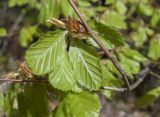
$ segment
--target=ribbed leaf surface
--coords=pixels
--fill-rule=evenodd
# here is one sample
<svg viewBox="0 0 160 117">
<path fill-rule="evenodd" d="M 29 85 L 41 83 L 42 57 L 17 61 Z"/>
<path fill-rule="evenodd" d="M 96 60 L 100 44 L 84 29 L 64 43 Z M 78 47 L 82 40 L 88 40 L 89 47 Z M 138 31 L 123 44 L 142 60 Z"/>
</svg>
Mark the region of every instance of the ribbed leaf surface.
<svg viewBox="0 0 160 117">
<path fill-rule="evenodd" d="M 47 33 L 46 35 L 42 37 L 39 41 L 34 44 L 27 50 L 26 55 L 25 57 L 28 65 L 31 68 L 32 72 L 38 75 L 42 75 L 50 72 L 55 66 L 61 62 L 61 60 L 65 53 L 65 36 L 67 32 L 65 31 L 57 30 L 59 31 Z"/>
<path fill-rule="evenodd" d="M 86 45 L 80 41 L 75 41 L 70 48 L 69 52 L 69 56 L 71 61 L 72 62 L 74 71 L 76 75 L 76 79 L 80 86 L 81 86 L 90 90 L 94 90 L 99 88 L 102 80 L 101 74 L 102 76 L 101 71 L 99 61 L 98 55 L 97 55 L 95 50 L 92 48 Z"/>
<path fill-rule="evenodd" d="M 72 90 L 78 92 L 80 91 L 76 84 L 76 77 L 74 72 L 72 66 L 71 62 L 70 62 L 68 57 L 67 54 L 63 57 L 63 59 L 57 67 L 56 65 L 56 67 L 49 75 L 49 80 L 53 87 L 54 87 L 61 90 L 65 91 Z"/>
</svg>

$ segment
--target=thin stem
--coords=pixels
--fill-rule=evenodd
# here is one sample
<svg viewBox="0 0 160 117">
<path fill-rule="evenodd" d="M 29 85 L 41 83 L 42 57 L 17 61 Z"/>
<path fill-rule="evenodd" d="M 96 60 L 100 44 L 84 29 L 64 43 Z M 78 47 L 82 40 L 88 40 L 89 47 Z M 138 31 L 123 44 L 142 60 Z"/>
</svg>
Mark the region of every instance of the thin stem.
<svg viewBox="0 0 160 117">
<path fill-rule="evenodd" d="M 127 86 L 128 91 L 132 90 L 130 88 L 130 84 L 128 80 L 127 76 L 119 64 L 117 60 L 112 54 L 112 53 L 109 52 L 109 51 L 105 46 L 99 39 L 97 35 L 92 31 L 83 17 L 78 9 L 72 0 L 69 0 L 69 2 L 74 10 L 77 14 L 81 20 L 88 33 L 94 40 L 104 52 L 109 58 L 120 73 L 122 75 L 123 79 L 123 82 L 124 80 L 126 86 Z"/>
<path fill-rule="evenodd" d="M 141 84 L 144 80 L 148 74 L 150 74 L 158 78 L 160 78 L 160 76 L 159 75 L 154 73 L 153 70 L 157 69 L 159 67 L 160 63 L 160 62 L 157 62 L 156 64 L 151 67 L 152 68 L 146 67 L 145 69 L 141 70 L 141 72 L 135 77 L 138 79 L 135 83 L 130 86 L 130 90 L 132 91 L 133 90 Z M 115 91 L 119 92 L 123 92 L 127 91 L 127 88 L 122 88 L 108 87 L 103 87 L 102 89 Z"/>
<path fill-rule="evenodd" d="M 2 81 L 6 82 L 5 81 L 9 82 L 22 83 L 26 82 L 31 83 L 48 83 L 48 81 L 46 80 L 27 80 L 13 79 L 0 79 L 0 82 L 4 82 Z"/>
<path fill-rule="evenodd" d="M 157 74 L 153 72 L 150 72 L 151 75 L 159 79 L 160 79 L 160 76 Z"/>
</svg>

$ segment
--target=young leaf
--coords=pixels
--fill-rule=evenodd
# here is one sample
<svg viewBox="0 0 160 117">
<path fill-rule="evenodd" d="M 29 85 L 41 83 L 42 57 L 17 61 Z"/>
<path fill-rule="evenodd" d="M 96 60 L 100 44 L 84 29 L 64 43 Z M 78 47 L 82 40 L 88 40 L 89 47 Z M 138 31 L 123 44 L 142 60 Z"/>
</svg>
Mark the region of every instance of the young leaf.
<svg viewBox="0 0 160 117">
<path fill-rule="evenodd" d="M 55 117 L 99 117 L 100 105 L 99 99 L 97 95 L 96 94 L 92 94 L 85 92 L 78 94 L 68 94 L 60 104 L 57 109 L 55 115 Z"/>
<path fill-rule="evenodd" d="M 153 89 L 139 99 L 137 103 L 137 107 L 140 108 L 144 106 L 146 106 L 153 102 L 154 101 L 158 98 L 160 97 L 160 87 L 156 87 L 158 88 Z"/>
<path fill-rule="evenodd" d="M 32 72 L 38 75 L 43 75 L 50 72 L 56 65 L 60 63 L 65 53 L 65 36 L 67 32 L 65 31 L 58 30 L 58 31 L 48 33 L 44 36 L 37 42 L 30 47 L 27 51 L 25 56 L 28 66 L 31 68 Z"/>
<path fill-rule="evenodd" d="M 77 89 L 78 87 L 76 85 L 76 77 L 73 70 L 71 62 L 70 62 L 68 57 L 67 54 L 63 57 L 63 58 L 59 65 L 55 67 L 55 69 L 50 73 L 49 74 L 49 80 L 53 87 L 54 87 L 61 90 L 65 91 L 72 90 L 78 92 L 79 92 L 79 89 Z"/>
<path fill-rule="evenodd" d="M 124 46 L 124 39 L 122 35 L 120 34 L 122 33 L 120 33 L 114 28 L 103 24 L 99 22 L 94 22 L 94 24 L 92 24 L 93 30 L 94 28 L 96 32 L 97 31 L 100 35 L 101 33 L 101 35 L 104 39 L 104 40 L 108 41 L 112 44 L 117 47 L 120 46 Z"/>
<path fill-rule="evenodd" d="M 80 41 L 76 40 L 76 42 L 75 40 L 70 48 L 69 53 L 69 57 L 73 65 L 73 68 L 76 75 L 76 79 L 77 81 L 81 86 L 86 88 L 90 90 L 94 90 L 99 88 L 101 84 L 102 78 L 101 70 L 100 68 L 99 59 L 97 54 L 94 48 L 90 47 L 89 47 Z"/>
</svg>

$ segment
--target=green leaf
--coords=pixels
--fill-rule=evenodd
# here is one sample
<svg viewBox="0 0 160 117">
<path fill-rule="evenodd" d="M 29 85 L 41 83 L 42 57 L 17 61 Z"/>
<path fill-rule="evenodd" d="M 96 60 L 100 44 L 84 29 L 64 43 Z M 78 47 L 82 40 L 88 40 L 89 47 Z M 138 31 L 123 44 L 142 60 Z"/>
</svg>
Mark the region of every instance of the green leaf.
<svg viewBox="0 0 160 117">
<path fill-rule="evenodd" d="M 15 86 L 16 85 L 11 84 L 5 84 L 9 86 L 4 86 L 7 87 L 6 95 L 4 96 L 3 105 L 3 110 L 5 113 L 7 117 L 15 116 L 16 115 L 17 105 L 17 99 L 16 101 L 17 95 L 16 94 L 17 90 Z"/>
<path fill-rule="evenodd" d="M 101 66 L 103 78 L 104 78 L 102 83 L 102 87 L 114 87 L 119 88 L 123 85 L 123 81 L 118 79 L 119 78 L 117 78 L 109 71 L 108 67 L 104 64 L 101 65 Z M 106 95 L 106 98 L 111 100 L 112 99 L 113 99 L 115 92 L 110 90 L 101 90 L 101 92 L 102 92 L 105 97 Z"/>
<path fill-rule="evenodd" d="M 94 90 L 99 88 L 101 84 L 102 78 L 101 70 L 100 68 L 99 59 L 97 54 L 94 48 L 88 46 L 81 42 L 82 41 L 75 40 L 71 46 L 69 52 L 69 57 L 73 65 L 73 68 L 76 75 L 76 79 L 80 86 L 84 87 L 90 90 Z"/>
<path fill-rule="evenodd" d="M 0 110 L 2 110 L 4 106 L 4 96 L 2 92 L 0 90 Z"/>
<path fill-rule="evenodd" d="M 57 64 L 61 62 L 61 60 L 63 57 L 65 53 L 65 37 L 67 32 L 65 31 L 58 30 L 58 31 L 48 33 L 44 36 L 37 42 L 30 47 L 27 51 L 25 57 L 26 60 L 29 67 L 31 68 L 32 72 L 38 75 L 43 75 L 50 72 L 50 71 L 54 69 Z"/>
<path fill-rule="evenodd" d="M 147 60 L 147 58 L 145 57 L 137 51 L 129 48 L 124 48 L 123 53 L 125 56 L 131 59 L 133 59 L 139 62 L 146 62 Z"/>
<path fill-rule="evenodd" d="M 149 48 L 148 56 L 152 59 L 156 61 L 157 60 L 160 58 L 160 53 L 159 55 L 160 51 L 160 38 L 157 34 L 156 38 L 151 39 L 150 43 Z"/>
<path fill-rule="evenodd" d="M 71 93 L 67 95 L 67 98 L 66 96 L 62 102 L 61 102 L 56 111 L 55 117 L 99 117 L 100 105 L 99 99 L 97 95 L 96 94 L 92 94 L 85 92 L 78 94 L 71 94 Z"/>
<path fill-rule="evenodd" d="M 119 33 L 116 29 L 109 26 L 103 24 L 99 22 L 97 22 L 95 21 L 92 25 L 93 29 L 99 33 L 103 37 L 105 41 L 109 41 L 110 43 L 117 47 L 120 46 L 124 46 L 124 39 L 120 32 Z M 109 42 L 105 42 L 107 43 Z"/>
<path fill-rule="evenodd" d="M 154 12 L 154 15 L 153 13 L 152 17 L 150 22 L 153 27 L 154 27 L 159 23 L 160 19 L 160 10 L 156 12 Z"/>
<path fill-rule="evenodd" d="M 7 35 L 7 31 L 3 28 L 0 28 L 0 36 L 6 36 Z"/>
<path fill-rule="evenodd" d="M 132 59 L 128 58 L 122 54 L 119 54 L 120 62 L 120 64 L 122 68 L 127 74 L 129 76 L 132 78 L 133 78 L 133 74 L 137 74 L 139 72 L 140 68 L 140 63 Z"/>
<path fill-rule="evenodd" d="M 104 77 L 102 85 L 104 88 L 105 86 L 110 87 L 117 87 L 118 88 L 122 86 L 123 85 L 123 81 L 116 78 L 109 70 L 106 65 L 102 65 L 101 69 L 102 68 L 103 79 Z"/>
<path fill-rule="evenodd" d="M 139 27 L 136 33 L 135 31 L 132 36 L 135 42 L 136 46 L 141 46 L 147 39 L 147 37 L 146 28 L 142 27 Z"/>
<path fill-rule="evenodd" d="M 42 84 L 32 84 L 34 85 L 27 84 L 29 85 L 25 85 L 23 91 L 18 94 L 18 107 L 19 113 L 18 113 L 20 117 L 47 117 L 48 113 L 48 104 L 47 95 L 46 91 L 47 93 L 45 86 Z"/>
<path fill-rule="evenodd" d="M 36 34 L 37 31 L 36 30 L 37 27 L 35 26 L 32 26 L 28 27 L 24 27 L 21 29 L 19 38 L 20 40 L 19 39 L 21 46 L 26 47 L 27 47 L 29 43 L 33 40 L 32 36 L 35 34 Z"/>
<path fill-rule="evenodd" d="M 123 2 L 119 1 L 117 1 L 116 4 L 116 9 L 119 13 L 123 15 L 124 14 L 126 13 L 127 9 L 127 8 Z"/>
<path fill-rule="evenodd" d="M 108 12 L 108 9 L 105 14 L 103 16 L 101 20 L 104 24 L 114 27 L 120 29 L 126 29 L 127 27 L 127 25 L 125 21 L 125 17 L 122 15 L 114 11 Z"/>
<path fill-rule="evenodd" d="M 77 86 L 76 83 L 77 85 L 76 81 L 76 77 L 73 70 L 71 62 L 70 62 L 68 57 L 67 54 L 63 57 L 63 58 L 59 65 L 55 67 L 55 69 L 50 73 L 49 74 L 49 80 L 52 86 L 58 89 L 65 91 L 72 90 L 76 92 L 79 92 L 80 91 Z"/>
<path fill-rule="evenodd" d="M 114 99 L 115 93 L 114 91 L 108 90 L 103 90 L 102 93 L 106 98 L 110 100 Z"/>
<path fill-rule="evenodd" d="M 9 7 L 13 7 L 17 5 L 19 5 L 20 6 L 25 4 L 29 2 L 26 0 L 9 0 L 9 4 L 8 2 L 9 6 Z"/>
<path fill-rule="evenodd" d="M 139 4 L 138 11 L 139 13 L 143 15 L 150 16 L 152 15 L 153 11 L 152 7 L 148 4 Z"/>
<path fill-rule="evenodd" d="M 45 20 L 49 19 L 53 17 L 58 18 L 60 14 L 61 10 L 60 9 L 60 5 L 61 1 L 57 0 L 44 0 L 46 1 L 42 0 L 41 3 L 41 7 L 39 17 L 39 21 L 42 22 L 47 21 Z"/>
<path fill-rule="evenodd" d="M 73 12 L 73 9 L 70 5 L 68 1 L 69 0 L 61 0 L 61 4 L 62 14 L 66 17 L 71 16 Z"/>
<path fill-rule="evenodd" d="M 137 107 L 140 108 L 146 106 L 150 104 L 154 101 L 160 97 L 160 87 L 158 87 L 156 88 L 151 90 L 146 94 L 139 99 L 137 103 Z"/>
</svg>

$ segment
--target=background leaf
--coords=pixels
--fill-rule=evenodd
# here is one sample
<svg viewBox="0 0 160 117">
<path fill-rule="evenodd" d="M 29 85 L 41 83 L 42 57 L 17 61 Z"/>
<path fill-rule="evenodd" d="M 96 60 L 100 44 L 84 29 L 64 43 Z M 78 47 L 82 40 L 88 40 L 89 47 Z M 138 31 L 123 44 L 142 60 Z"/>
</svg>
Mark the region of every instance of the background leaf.
<svg viewBox="0 0 160 117">
<path fill-rule="evenodd" d="M 146 106 L 150 104 L 154 101 L 159 98 L 160 94 L 160 87 L 156 87 L 158 88 L 153 89 L 148 92 L 146 93 L 148 94 L 146 94 L 139 99 L 137 103 L 137 107 L 140 108 L 144 106 Z"/>
<path fill-rule="evenodd" d="M 7 35 L 7 31 L 3 28 L 0 28 L 0 36 L 6 36 Z"/>
<path fill-rule="evenodd" d="M 148 56 L 152 59 L 154 60 L 158 60 L 160 57 L 160 53 L 159 55 L 160 51 L 160 35 L 157 35 L 156 38 L 151 39 L 150 43 L 149 48 Z"/>
</svg>

